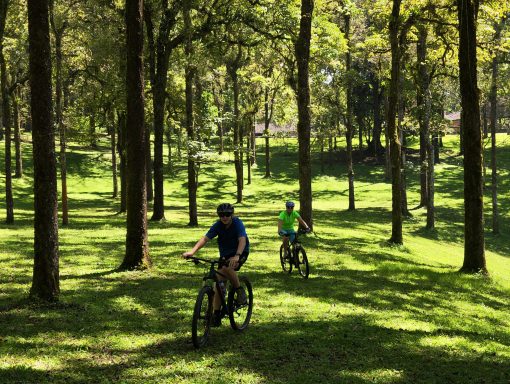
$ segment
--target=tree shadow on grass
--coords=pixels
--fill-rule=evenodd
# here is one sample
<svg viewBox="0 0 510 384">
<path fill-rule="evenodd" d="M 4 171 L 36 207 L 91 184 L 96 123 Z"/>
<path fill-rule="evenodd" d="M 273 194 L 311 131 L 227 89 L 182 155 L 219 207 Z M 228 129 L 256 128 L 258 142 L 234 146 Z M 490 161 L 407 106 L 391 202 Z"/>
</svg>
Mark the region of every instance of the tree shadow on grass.
<svg viewBox="0 0 510 384">
<path fill-rule="evenodd" d="M 271 382 L 372 382 L 374 376 L 388 374 L 387 382 L 454 382 L 458 378 L 497 383 L 508 378 L 510 363 L 500 355 L 487 352 L 481 358 L 476 350 L 459 342 L 453 347 L 440 344 L 443 339 L 464 339 L 475 345 L 485 345 L 490 336 L 504 348 L 510 346 L 510 336 L 501 316 L 481 313 L 475 318 L 477 306 L 491 307 L 496 313 L 509 308 L 508 293 L 497 291 L 489 282 L 474 280 L 459 274 L 436 272 L 419 263 L 411 264 L 387 254 L 381 267 L 365 271 L 348 269 L 339 261 L 338 268 L 323 269 L 318 265 L 308 280 L 271 270 L 271 266 L 256 266 L 245 271 L 254 285 L 255 305 L 252 323 L 246 332 L 237 335 L 227 325 L 212 330 L 210 345 L 196 352 L 190 342 L 190 323 L 193 304 L 202 272 L 186 264 L 156 271 L 149 276 L 143 273 L 117 273 L 113 270 L 66 277 L 84 281 L 64 295 L 74 304 L 33 308 L 29 304 L 0 308 L 0 338 L 7 341 L 12 355 L 33 354 L 43 350 L 54 354 L 68 352 L 61 368 L 38 371 L 17 366 L 0 371 L 0 382 L 19 376 L 25 382 L 82 382 L 87 379 L 100 377 L 107 381 L 163 381 L 178 377 L 194 381 L 206 381 L 211 372 L 189 369 L 202 365 L 205 359 L 213 358 L 215 367 L 253 374 L 261 380 Z M 159 341 L 128 349 L 116 346 L 108 338 L 137 337 L 143 333 L 159 335 Z M 269 303 L 280 295 L 293 297 L 303 305 L 281 313 Z M 73 340 L 87 340 L 87 357 L 72 358 Z M 310 301 L 321 305 L 324 313 L 314 320 L 306 320 Z M 471 303 L 474 309 L 459 316 L 459 309 L 454 305 L 456 299 Z M 382 319 L 403 316 L 398 328 Z M 54 334 L 67 336 L 54 339 L 40 336 Z M 469 369 L 476 363 L 477 370 Z"/>
</svg>

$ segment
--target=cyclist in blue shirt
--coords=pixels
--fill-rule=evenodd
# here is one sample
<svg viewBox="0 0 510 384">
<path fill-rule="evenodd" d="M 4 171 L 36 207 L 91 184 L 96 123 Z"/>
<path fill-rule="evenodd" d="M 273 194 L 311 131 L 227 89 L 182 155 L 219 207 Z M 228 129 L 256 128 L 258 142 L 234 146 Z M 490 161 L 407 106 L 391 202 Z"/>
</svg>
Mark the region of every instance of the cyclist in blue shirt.
<svg viewBox="0 0 510 384">
<path fill-rule="evenodd" d="M 219 219 L 212 225 L 208 231 L 195 245 L 190 251 L 183 253 L 183 257 L 187 258 L 192 256 L 210 240 L 217 236 L 220 259 L 226 263 L 218 271 L 226 276 L 231 282 L 234 287 L 237 291 L 238 300 L 242 303 L 246 302 L 246 295 L 240 284 L 237 272 L 248 258 L 250 245 L 243 222 L 237 216 L 233 216 L 234 208 L 230 203 L 222 203 L 217 208 L 217 212 Z M 213 303 L 214 314 L 213 321 L 213 326 L 219 326 L 221 322 L 220 314 L 221 300 L 219 295 L 215 292 Z M 219 280 L 225 280 L 224 276 L 218 275 Z"/>
</svg>

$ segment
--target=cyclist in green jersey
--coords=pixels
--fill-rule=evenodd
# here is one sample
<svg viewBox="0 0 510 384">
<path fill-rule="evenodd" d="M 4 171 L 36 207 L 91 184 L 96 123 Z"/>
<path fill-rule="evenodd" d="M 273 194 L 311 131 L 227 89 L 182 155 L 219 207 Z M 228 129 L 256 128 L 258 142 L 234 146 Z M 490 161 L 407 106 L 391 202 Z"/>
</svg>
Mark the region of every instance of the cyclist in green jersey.
<svg viewBox="0 0 510 384">
<path fill-rule="evenodd" d="M 289 241 L 291 242 L 294 240 L 296 233 L 294 229 L 294 223 L 297 218 L 299 224 L 304 227 L 309 233 L 310 228 L 297 211 L 294 211 L 295 204 L 291 201 L 286 201 L 286 210 L 281 212 L 278 219 L 278 234 L 282 237 L 285 253 L 285 257 L 289 245 Z"/>
</svg>

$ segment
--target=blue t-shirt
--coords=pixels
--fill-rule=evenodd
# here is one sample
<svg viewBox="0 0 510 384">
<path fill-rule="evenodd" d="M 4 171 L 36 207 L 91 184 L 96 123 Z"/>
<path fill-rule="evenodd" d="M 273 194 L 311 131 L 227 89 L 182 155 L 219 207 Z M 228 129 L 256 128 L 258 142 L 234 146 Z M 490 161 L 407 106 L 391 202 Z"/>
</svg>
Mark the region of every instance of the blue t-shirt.
<svg viewBox="0 0 510 384">
<path fill-rule="evenodd" d="M 246 237 L 246 245 L 242 253 L 249 253 L 249 242 L 243 222 L 238 217 L 234 216 L 231 224 L 228 228 L 219 220 L 213 224 L 209 230 L 205 235 L 208 239 L 212 239 L 218 235 L 218 246 L 221 257 L 227 257 L 234 256 L 237 251 L 239 237 Z"/>
</svg>

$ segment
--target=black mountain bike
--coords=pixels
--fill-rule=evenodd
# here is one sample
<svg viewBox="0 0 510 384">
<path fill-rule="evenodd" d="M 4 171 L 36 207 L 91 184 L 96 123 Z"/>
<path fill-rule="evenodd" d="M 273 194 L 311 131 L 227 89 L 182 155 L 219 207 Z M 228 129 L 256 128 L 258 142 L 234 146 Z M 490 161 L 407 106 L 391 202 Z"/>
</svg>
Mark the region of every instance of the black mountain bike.
<svg viewBox="0 0 510 384">
<path fill-rule="evenodd" d="M 283 271 L 286 272 L 291 273 L 294 266 L 298 269 L 300 275 L 304 278 L 308 278 L 309 272 L 309 265 L 307 257 L 306 252 L 302 245 L 299 241 L 299 235 L 303 234 L 308 233 L 308 231 L 300 229 L 297 233 L 292 243 L 288 246 L 286 256 L 284 250 L 284 245 L 282 244 L 280 248 L 280 260 Z"/>
<path fill-rule="evenodd" d="M 228 280 L 226 286 L 221 284 L 217 274 L 226 277 L 215 269 L 216 264 L 220 267 L 224 263 L 219 260 L 214 261 L 193 257 L 187 258 L 196 264 L 205 263 L 210 265 L 209 271 L 204 275 L 203 279 L 204 283 L 198 294 L 195 305 L 192 322 L 192 341 L 196 349 L 206 345 L 209 335 L 212 322 L 213 312 L 213 301 L 214 293 L 213 286 L 215 286 L 217 292 L 221 292 L 221 304 L 220 313 L 222 318 L 228 315 L 232 329 L 238 331 L 242 331 L 247 328 L 251 318 L 253 303 L 253 298 L 252 285 L 246 276 L 239 276 L 240 286 L 244 289 L 246 296 L 246 303 L 239 303 L 237 291 L 232 286 Z"/>
</svg>

